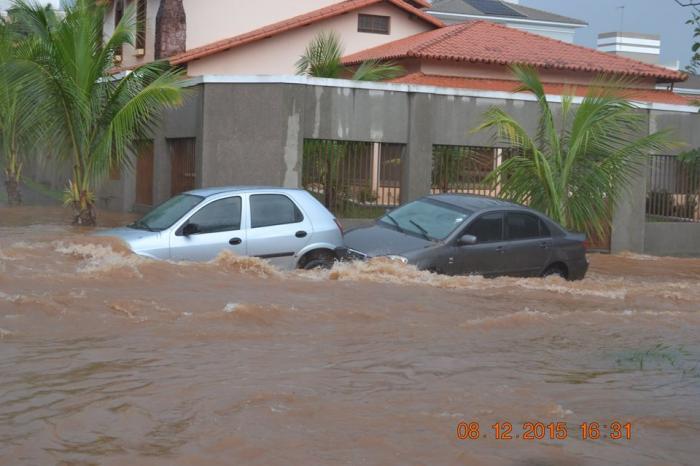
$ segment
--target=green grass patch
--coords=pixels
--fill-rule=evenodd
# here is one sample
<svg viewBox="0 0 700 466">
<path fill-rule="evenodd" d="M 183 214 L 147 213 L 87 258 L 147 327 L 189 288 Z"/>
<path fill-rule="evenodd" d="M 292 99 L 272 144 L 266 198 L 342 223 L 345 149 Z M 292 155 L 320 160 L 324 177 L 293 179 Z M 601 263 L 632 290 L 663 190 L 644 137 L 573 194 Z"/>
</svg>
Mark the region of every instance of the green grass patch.
<svg viewBox="0 0 700 466">
<path fill-rule="evenodd" d="M 623 369 L 643 371 L 648 370 L 655 370 L 672 369 L 681 370 L 689 375 L 698 371 L 698 366 L 688 363 L 693 359 L 693 355 L 682 346 L 676 347 L 660 343 L 646 349 L 628 351 L 621 354 L 616 358 L 616 364 Z"/>
<path fill-rule="evenodd" d="M 52 189 L 44 184 L 37 182 L 28 178 L 23 178 L 22 181 L 25 186 L 33 191 L 55 200 L 59 202 L 63 202 L 64 195 L 62 191 Z"/>
</svg>

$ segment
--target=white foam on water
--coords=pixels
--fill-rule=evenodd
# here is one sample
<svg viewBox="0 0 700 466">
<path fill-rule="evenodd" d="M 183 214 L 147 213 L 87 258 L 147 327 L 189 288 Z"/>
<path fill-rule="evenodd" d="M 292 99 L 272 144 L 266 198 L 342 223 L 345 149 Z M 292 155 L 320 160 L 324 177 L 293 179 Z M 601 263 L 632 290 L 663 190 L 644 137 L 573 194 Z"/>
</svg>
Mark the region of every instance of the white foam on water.
<svg viewBox="0 0 700 466">
<path fill-rule="evenodd" d="M 55 251 L 61 254 L 74 256 L 83 259 L 77 271 L 82 274 L 102 273 L 120 269 L 127 269 L 133 272 L 137 277 L 143 277 L 137 266 L 147 263 L 149 259 L 133 254 L 122 254 L 115 251 L 112 247 L 98 244 L 89 243 L 85 244 L 66 243 L 58 241 L 54 243 L 54 247 Z"/>
<path fill-rule="evenodd" d="M 239 308 L 240 304 L 238 303 L 229 303 L 224 307 L 223 312 L 230 313 L 234 312 L 235 310 Z"/>
</svg>

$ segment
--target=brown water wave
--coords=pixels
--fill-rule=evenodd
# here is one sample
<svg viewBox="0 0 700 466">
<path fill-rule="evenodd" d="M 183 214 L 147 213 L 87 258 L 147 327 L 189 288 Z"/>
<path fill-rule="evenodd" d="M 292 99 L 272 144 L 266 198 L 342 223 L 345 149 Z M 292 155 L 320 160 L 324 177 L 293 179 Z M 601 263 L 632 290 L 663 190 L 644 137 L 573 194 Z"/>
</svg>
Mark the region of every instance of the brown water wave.
<svg viewBox="0 0 700 466">
<path fill-rule="evenodd" d="M 590 277 L 583 281 L 437 276 L 388 261 L 340 265 L 327 272 L 280 272 L 261 260 L 224 255 L 207 264 L 158 262 L 134 256 L 117 240 L 86 237 L 83 231 L 36 221 L 36 211 L 0 225 L 0 464 L 210 465 L 225 464 L 470 464 L 501 465 L 696 464 L 700 423 L 700 260 L 622 256 L 593 255 Z M 568 440 L 494 440 L 491 424 L 510 420 L 518 433 L 524 421 L 567 422 Z M 632 440 L 581 440 L 578 426 L 583 422 L 609 424 L 614 420 L 632 423 Z M 455 429 L 460 421 L 479 422 L 486 439 L 458 440 Z"/>
</svg>

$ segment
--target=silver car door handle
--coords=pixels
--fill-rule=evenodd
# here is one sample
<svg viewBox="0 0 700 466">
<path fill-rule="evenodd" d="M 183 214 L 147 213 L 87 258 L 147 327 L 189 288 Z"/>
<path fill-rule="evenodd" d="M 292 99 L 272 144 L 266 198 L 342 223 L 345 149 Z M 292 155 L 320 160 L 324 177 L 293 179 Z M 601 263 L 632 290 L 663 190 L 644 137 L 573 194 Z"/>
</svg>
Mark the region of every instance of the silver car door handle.
<svg viewBox="0 0 700 466">
<path fill-rule="evenodd" d="M 298 238 L 303 238 L 307 236 L 307 232 L 305 231 L 297 231 L 295 235 Z"/>
<path fill-rule="evenodd" d="M 238 245 L 242 243 L 242 239 L 240 238 L 234 237 L 229 240 L 229 244 L 232 245 Z"/>
</svg>

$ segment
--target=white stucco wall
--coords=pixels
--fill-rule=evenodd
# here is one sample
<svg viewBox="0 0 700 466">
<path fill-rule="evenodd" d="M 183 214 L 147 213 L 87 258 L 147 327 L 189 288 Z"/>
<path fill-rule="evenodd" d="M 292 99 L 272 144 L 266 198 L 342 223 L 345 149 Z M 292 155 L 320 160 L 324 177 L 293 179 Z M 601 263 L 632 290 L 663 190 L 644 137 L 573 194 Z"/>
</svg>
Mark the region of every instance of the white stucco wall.
<svg viewBox="0 0 700 466">
<path fill-rule="evenodd" d="M 296 62 L 314 36 L 320 32 L 330 30 L 336 31 L 344 44 L 346 54 L 352 53 L 432 29 L 431 25 L 422 20 L 410 17 L 407 13 L 387 4 L 379 4 L 367 8 L 316 23 L 310 26 L 297 29 L 266 39 L 223 52 L 189 63 L 187 72 L 192 76 L 211 74 L 294 74 Z M 361 33 L 357 31 L 358 15 L 361 13 L 391 16 L 391 35 Z"/>
<path fill-rule="evenodd" d="M 184 0 L 183 3 L 187 17 L 187 50 L 219 40 L 235 36 L 258 28 L 339 2 L 341 0 L 256 0 L 252 1 L 248 0 Z M 123 66 L 131 66 L 152 61 L 154 57 L 155 29 L 157 14 L 161 0 L 148 0 L 147 8 L 146 55 L 138 58 L 133 47 L 124 47 Z M 112 5 L 105 18 L 105 34 L 110 35 L 114 27 L 114 8 L 115 0 L 111 0 Z M 125 5 L 132 4 L 134 0 L 125 0 Z"/>
<path fill-rule="evenodd" d="M 222 39 L 234 36 L 283 20 L 327 6 L 337 3 L 341 0 L 194 0 L 184 0 L 184 4 L 188 22 L 187 41 L 187 49 L 198 47 Z"/>
<path fill-rule="evenodd" d="M 316 25 L 282 35 L 285 39 L 281 41 L 277 37 L 206 59 L 190 67 L 190 73 L 201 74 L 220 73 L 288 74 L 293 72 L 293 64 L 314 35 L 322 30 L 333 29 L 339 33 L 346 47 L 345 52 L 351 53 L 431 29 L 430 24 L 415 18 L 409 18 L 409 14 L 384 2 L 367 8 L 362 11 L 371 14 L 388 15 L 392 17 L 390 35 L 357 33 L 357 11 L 323 22 L 323 27 Z M 183 0 L 187 19 L 187 50 L 231 37 L 339 2 L 340 0 L 257 0 L 253 2 L 241 0 Z M 160 0 L 148 0 L 147 11 L 146 54 L 142 57 L 136 57 L 134 47 L 124 46 L 122 66 L 134 66 L 154 60 L 155 26 Z M 114 1 L 105 19 L 105 34 L 110 35 L 114 26 Z M 125 5 L 131 4 L 134 0 L 126 0 Z"/>
<path fill-rule="evenodd" d="M 145 55 L 141 57 L 135 55 L 136 51 L 133 47 L 127 45 L 123 47 L 123 57 L 122 66 L 133 66 L 149 62 L 154 59 L 155 29 L 156 17 L 161 0 L 148 0 L 147 5 L 146 38 L 146 44 Z M 104 30 L 106 38 L 114 31 L 114 4 L 117 3 L 113 0 L 112 5 L 105 17 Z M 131 4 L 135 4 L 134 0 L 125 0 L 125 7 Z"/>
</svg>

